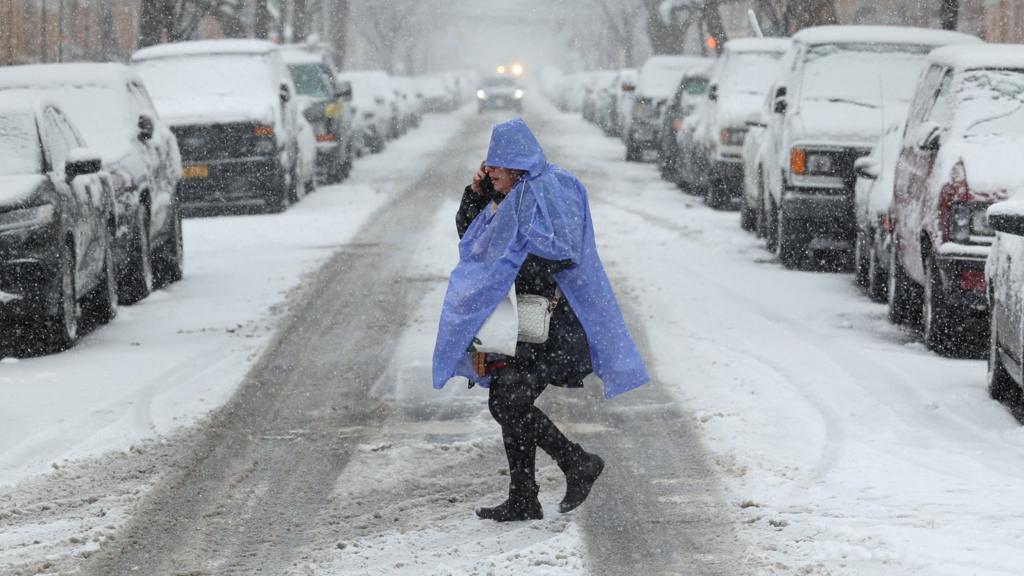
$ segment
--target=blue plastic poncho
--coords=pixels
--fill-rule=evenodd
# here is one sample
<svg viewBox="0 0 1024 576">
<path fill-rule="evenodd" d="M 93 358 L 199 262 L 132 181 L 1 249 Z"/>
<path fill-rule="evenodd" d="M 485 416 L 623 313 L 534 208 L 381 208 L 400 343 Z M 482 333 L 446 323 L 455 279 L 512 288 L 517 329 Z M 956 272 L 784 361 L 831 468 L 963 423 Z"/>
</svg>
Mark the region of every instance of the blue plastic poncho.
<svg viewBox="0 0 1024 576">
<path fill-rule="evenodd" d="M 507 294 L 528 254 L 551 260 L 572 260 L 573 266 L 553 276 L 587 334 L 593 370 L 603 381 L 607 399 L 645 384 L 650 379 L 639 353 L 628 332 L 611 286 L 598 255 L 586 190 L 576 177 L 561 167 L 548 163 L 538 142 L 523 120 L 517 118 L 494 126 L 485 165 L 522 170 L 526 173 L 496 210 L 484 209 L 468 228 L 459 245 L 460 261 L 451 274 L 440 320 L 433 358 L 433 385 L 441 389 L 452 376 L 464 376 L 485 386 L 489 383 L 475 374 L 467 348 L 484 322 Z"/>
</svg>

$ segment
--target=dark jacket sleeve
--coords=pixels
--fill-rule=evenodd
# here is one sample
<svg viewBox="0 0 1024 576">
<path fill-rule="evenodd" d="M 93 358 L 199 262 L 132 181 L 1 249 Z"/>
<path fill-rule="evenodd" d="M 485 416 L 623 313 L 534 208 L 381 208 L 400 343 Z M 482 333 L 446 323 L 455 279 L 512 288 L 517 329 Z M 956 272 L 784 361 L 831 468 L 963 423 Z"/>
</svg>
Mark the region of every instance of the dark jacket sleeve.
<svg viewBox="0 0 1024 576">
<path fill-rule="evenodd" d="M 456 216 L 456 225 L 459 237 L 462 238 L 472 222 L 477 216 L 488 204 L 488 200 L 481 195 L 474 192 L 470 186 L 467 186 L 464 191 L 460 206 Z"/>
</svg>

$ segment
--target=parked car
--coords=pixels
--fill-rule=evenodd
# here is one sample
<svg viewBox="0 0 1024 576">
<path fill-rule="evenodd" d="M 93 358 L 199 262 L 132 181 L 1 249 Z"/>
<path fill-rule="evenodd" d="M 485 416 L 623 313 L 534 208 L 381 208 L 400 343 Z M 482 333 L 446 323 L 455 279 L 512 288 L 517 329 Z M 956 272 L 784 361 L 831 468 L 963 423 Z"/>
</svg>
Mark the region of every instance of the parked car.
<svg viewBox="0 0 1024 576">
<path fill-rule="evenodd" d="M 642 160 L 644 152 L 648 150 L 655 150 L 659 140 L 659 133 L 662 108 L 673 95 L 682 78 L 687 71 L 708 66 L 709 60 L 704 58 L 681 56 L 654 56 L 646 61 L 640 72 L 629 128 L 625 138 L 627 161 L 637 162 Z"/>
<path fill-rule="evenodd" d="M 58 106 L 41 98 L 26 98 L 24 94 L 0 95 L 0 325 L 4 336 L 16 331 L 38 332 L 47 348 L 63 349 L 76 344 L 82 311 L 87 312 L 99 323 L 114 319 L 118 307 L 116 270 L 113 245 L 116 217 L 113 196 L 98 176 L 102 166 L 100 154 L 85 147 L 85 142 Z"/>
<path fill-rule="evenodd" d="M 680 142 L 690 140 L 698 110 L 705 100 L 711 76 L 711 66 L 699 67 L 687 72 L 666 107 L 659 133 L 659 168 L 664 178 L 674 183 L 679 183 Z"/>
<path fill-rule="evenodd" d="M 422 111 L 422 93 L 415 78 L 403 76 L 391 78 L 399 106 L 401 129 L 403 133 L 420 125 Z"/>
<path fill-rule="evenodd" d="M 778 74 L 778 61 L 792 43 L 788 39 L 770 38 L 752 38 L 729 41 L 724 45 L 722 55 L 717 61 L 707 93 L 708 104 L 701 117 L 704 127 L 695 133 L 702 135 L 703 141 L 697 143 L 706 158 L 706 198 L 709 205 L 716 208 L 722 208 L 741 196 L 743 180 L 742 148 L 748 129 L 747 120 L 759 111 L 769 88 Z"/>
<path fill-rule="evenodd" d="M 435 76 L 421 76 L 416 79 L 423 96 L 423 111 L 426 113 L 444 113 L 453 111 L 456 107 L 456 102 L 446 90 L 443 81 L 439 78 Z"/>
<path fill-rule="evenodd" d="M 612 126 L 611 135 L 621 138 L 625 143 L 625 138 L 629 131 L 634 104 L 638 69 L 624 69 L 619 72 L 616 86 L 615 105 L 612 117 Z"/>
<path fill-rule="evenodd" d="M 601 128 L 604 134 L 609 136 L 613 135 L 613 118 L 615 111 L 615 105 L 617 96 L 619 72 L 615 71 L 602 76 L 601 80 L 595 87 L 594 100 L 595 98 L 594 123 Z"/>
<path fill-rule="evenodd" d="M 181 173 L 181 162 L 176 139 L 155 110 L 141 78 L 128 67 L 120 64 L 76 63 L 5 67 L 0 69 L 0 92 L 11 92 L 29 97 L 41 95 L 58 106 L 81 132 L 90 148 L 101 155 L 115 202 L 116 227 L 113 248 L 121 303 L 134 303 L 144 298 L 157 286 L 163 286 L 182 278 L 184 260 L 181 218 L 176 192 Z"/>
<path fill-rule="evenodd" d="M 891 239 L 891 222 L 890 213 L 895 175 L 899 158 L 905 119 L 900 119 L 889 127 L 873 148 L 869 155 L 857 160 L 855 164 L 856 179 L 855 196 L 856 237 L 854 255 L 855 276 L 858 284 L 863 287 L 872 299 L 878 301 L 886 301 Z"/>
<path fill-rule="evenodd" d="M 981 42 L 976 38 L 955 32 L 891 26 L 826 26 L 801 30 L 793 37 L 793 45 L 782 62 L 784 72 L 775 89 L 773 112 L 767 126 L 764 170 L 768 221 L 768 244 L 787 268 L 799 265 L 808 253 L 820 249 L 851 251 L 855 236 L 855 222 L 853 202 L 854 162 L 868 153 L 886 125 L 884 118 L 904 114 L 920 73 L 927 65 L 927 54 L 937 46 Z"/>
<path fill-rule="evenodd" d="M 929 349 L 951 351 L 983 334 L 989 323 L 984 265 L 994 237 L 986 216 L 987 207 L 1024 185 L 1024 112 L 1024 61 L 1020 46 L 992 46 L 952 47 L 932 52 L 927 73 L 922 77 L 909 112 L 896 173 L 892 212 L 894 233 L 889 285 L 890 316 L 897 321 L 907 321 L 920 314 L 924 340 Z"/>
<path fill-rule="evenodd" d="M 987 384 L 991 397 L 1011 407 L 1018 417 L 1024 413 L 1024 180 L 1013 191 L 1011 200 L 997 203 L 990 207 L 987 213 L 990 226 L 996 233 L 986 264 L 985 274 L 990 315 Z"/>
<path fill-rule="evenodd" d="M 294 86 L 277 44 L 256 40 L 212 40 L 159 45 L 139 50 L 131 58 L 132 66 L 143 79 L 161 116 L 176 136 L 183 163 L 182 180 L 177 188 L 182 207 L 190 209 L 220 208 L 259 205 L 273 211 L 282 211 L 296 198 L 299 186 L 297 141 L 300 115 Z"/>
<path fill-rule="evenodd" d="M 483 79 L 476 93 L 478 104 L 478 112 L 482 113 L 491 110 L 514 110 L 521 113 L 524 92 L 515 79 L 508 76 L 492 76 Z"/>
<path fill-rule="evenodd" d="M 584 119 L 589 122 L 600 125 L 598 115 L 603 92 L 614 80 L 617 72 L 611 71 L 593 71 L 588 73 L 584 87 L 584 97 L 582 114 Z"/>
<path fill-rule="evenodd" d="M 343 81 L 339 82 L 335 77 L 335 68 L 327 55 L 313 51 L 303 44 L 282 50 L 283 59 L 290 73 L 296 92 L 297 103 L 302 114 L 313 129 L 317 151 L 317 170 L 324 182 L 337 183 L 345 179 L 350 171 L 355 157 L 353 138 L 352 117 L 345 112 L 352 95 L 351 85 Z"/>
<path fill-rule="evenodd" d="M 385 149 L 391 127 L 391 107 L 387 99 L 380 92 L 374 72 L 344 72 L 337 75 L 340 81 L 348 82 L 352 90 L 351 106 L 358 154 L 377 153 Z"/>
<path fill-rule="evenodd" d="M 740 226 L 745 230 L 754 231 L 758 237 L 765 237 L 767 232 L 767 219 L 765 211 L 765 176 L 766 156 L 765 149 L 767 125 L 773 113 L 774 97 L 776 85 L 774 83 L 763 100 L 760 111 L 747 120 L 748 131 L 744 139 L 744 145 L 741 152 L 744 179 L 740 215 Z"/>
</svg>

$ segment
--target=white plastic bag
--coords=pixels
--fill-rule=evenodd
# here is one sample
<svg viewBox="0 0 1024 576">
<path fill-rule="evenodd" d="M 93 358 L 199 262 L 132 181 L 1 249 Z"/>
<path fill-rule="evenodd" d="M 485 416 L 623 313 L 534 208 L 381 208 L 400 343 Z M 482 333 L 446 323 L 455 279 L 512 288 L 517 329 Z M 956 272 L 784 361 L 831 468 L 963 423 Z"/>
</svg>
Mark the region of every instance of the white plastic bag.
<svg viewBox="0 0 1024 576">
<path fill-rule="evenodd" d="M 515 356 L 519 329 L 519 322 L 515 289 L 514 285 L 485 322 L 474 339 L 472 347 L 473 351 L 477 352 L 501 354 L 511 356 Z"/>
</svg>

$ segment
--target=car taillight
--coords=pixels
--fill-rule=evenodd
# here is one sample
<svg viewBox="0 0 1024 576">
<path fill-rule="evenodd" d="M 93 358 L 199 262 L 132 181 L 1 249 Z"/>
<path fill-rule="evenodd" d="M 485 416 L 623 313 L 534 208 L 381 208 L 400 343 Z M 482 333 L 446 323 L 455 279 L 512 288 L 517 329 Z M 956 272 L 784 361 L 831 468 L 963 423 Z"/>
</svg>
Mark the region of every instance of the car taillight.
<svg viewBox="0 0 1024 576">
<path fill-rule="evenodd" d="M 321 143 L 328 142 L 335 142 L 336 138 L 334 134 L 326 133 L 316 134 L 316 141 Z"/>
<path fill-rule="evenodd" d="M 254 131 L 254 135 L 258 137 L 274 137 L 274 128 L 271 126 L 265 126 L 261 125 L 255 127 Z"/>
<path fill-rule="evenodd" d="M 960 274 L 960 288 L 964 291 L 969 292 L 986 293 L 986 282 L 985 275 L 983 270 L 963 270 Z"/>
<path fill-rule="evenodd" d="M 673 130 L 677 132 L 682 130 L 684 123 L 683 125 L 683 120 L 680 118 L 675 118 L 672 122 L 672 126 Z"/>
<path fill-rule="evenodd" d="M 731 146 L 743 146 L 745 137 L 747 131 L 745 129 L 735 128 L 725 128 L 720 131 L 719 138 L 719 142 L 724 145 Z"/>
</svg>

